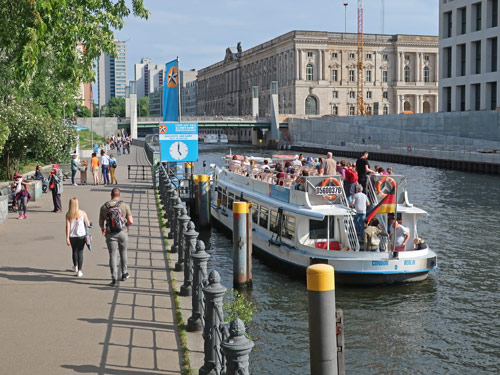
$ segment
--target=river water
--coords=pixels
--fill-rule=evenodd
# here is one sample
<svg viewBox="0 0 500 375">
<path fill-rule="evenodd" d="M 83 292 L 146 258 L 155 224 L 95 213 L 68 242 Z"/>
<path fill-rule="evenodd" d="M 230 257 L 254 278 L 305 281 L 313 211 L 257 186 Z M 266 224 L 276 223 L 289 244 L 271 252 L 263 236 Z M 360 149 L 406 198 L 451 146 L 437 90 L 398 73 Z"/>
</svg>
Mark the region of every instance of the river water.
<svg viewBox="0 0 500 375">
<path fill-rule="evenodd" d="M 396 173 L 408 176 L 410 201 L 428 212 L 430 216 L 419 221 L 419 233 L 438 255 L 438 270 L 432 272 L 426 281 L 413 284 L 377 287 L 360 287 L 336 286 L 336 305 L 344 312 L 345 356 L 346 374 L 413 374 L 500 374 L 500 278 L 498 269 L 500 249 L 500 232 L 498 221 L 500 210 L 500 177 L 396 164 L 392 164 Z M 249 326 L 249 331 L 256 344 L 251 354 L 251 373 L 255 375 L 270 374 L 310 375 L 309 359 L 307 291 L 305 282 L 269 267 L 254 257 L 253 264 L 253 290 L 247 295 L 257 306 L 258 312 Z M 232 288 L 232 242 L 229 234 L 214 228 L 201 234 L 212 256 L 209 266 L 218 270 L 226 287 Z M 195 173 L 203 173 L 202 160 L 221 165 L 221 156 L 229 153 L 230 146 L 234 153 L 260 155 L 272 153 L 233 145 L 200 145 L 200 161 L 195 166 Z M 377 164 L 387 167 L 386 163 L 370 161 L 371 165 Z"/>
</svg>

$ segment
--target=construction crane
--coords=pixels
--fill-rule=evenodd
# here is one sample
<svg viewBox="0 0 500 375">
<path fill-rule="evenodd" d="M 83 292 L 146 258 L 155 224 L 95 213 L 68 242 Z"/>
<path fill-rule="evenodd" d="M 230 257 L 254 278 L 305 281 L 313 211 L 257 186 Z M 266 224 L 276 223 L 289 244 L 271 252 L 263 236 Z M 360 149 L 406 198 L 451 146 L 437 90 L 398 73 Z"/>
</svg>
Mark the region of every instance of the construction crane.
<svg viewBox="0 0 500 375">
<path fill-rule="evenodd" d="M 358 23 L 357 46 L 357 97 L 356 95 L 357 103 L 357 115 L 365 115 L 365 111 L 363 91 L 363 87 L 364 83 L 363 78 L 364 74 L 363 73 L 364 68 L 363 63 L 364 58 L 363 53 L 364 48 L 363 31 L 363 0 L 358 0 Z"/>
</svg>

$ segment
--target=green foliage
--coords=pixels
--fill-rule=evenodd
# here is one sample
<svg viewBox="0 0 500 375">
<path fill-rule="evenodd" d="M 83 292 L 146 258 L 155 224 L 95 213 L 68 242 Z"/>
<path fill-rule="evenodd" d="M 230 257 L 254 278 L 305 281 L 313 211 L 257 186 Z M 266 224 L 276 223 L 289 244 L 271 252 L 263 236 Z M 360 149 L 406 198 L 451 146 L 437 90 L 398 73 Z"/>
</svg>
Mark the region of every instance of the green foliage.
<svg viewBox="0 0 500 375">
<path fill-rule="evenodd" d="M 8 127 L 8 124 L 0 119 L 0 153 L 2 152 L 4 144 L 5 144 L 8 138 L 10 131 Z"/>
<path fill-rule="evenodd" d="M 113 97 L 115 98 L 110 98 L 107 108 L 105 109 L 106 115 L 107 116 L 109 117 L 114 116 L 121 117 L 125 117 L 126 103 L 125 98 L 121 97 Z M 101 108 L 101 114 L 103 110 Z"/>
<path fill-rule="evenodd" d="M 225 321 L 230 322 L 237 318 L 241 319 L 246 325 L 252 320 L 254 316 L 257 311 L 256 305 L 252 302 L 244 295 L 235 290 L 236 289 L 231 289 L 226 292 L 226 301 L 223 305 L 223 310 L 225 314 Z"/>
<path fill-rule="evenodd" d="M 149 105 L 149 97 L 146 96 L 141 98 L 137 101 L 137 108 L 138 106 L 137 112 L 139 117 L 146 117 L 150 116 Z"/>
<path fill-rule="evenodd" d="M 86 129 L 87 130 L 82 130 L 78 131 L 80 147 L 80 149 L 84 150 L 87 149 L 92 149 L 91 143 L 91 139 L 90 130 Z M 106 143 L 106 139 L 103 137 L 94 132 L 93 137 L 94 144 L 102 144 Z"/>
</svg>

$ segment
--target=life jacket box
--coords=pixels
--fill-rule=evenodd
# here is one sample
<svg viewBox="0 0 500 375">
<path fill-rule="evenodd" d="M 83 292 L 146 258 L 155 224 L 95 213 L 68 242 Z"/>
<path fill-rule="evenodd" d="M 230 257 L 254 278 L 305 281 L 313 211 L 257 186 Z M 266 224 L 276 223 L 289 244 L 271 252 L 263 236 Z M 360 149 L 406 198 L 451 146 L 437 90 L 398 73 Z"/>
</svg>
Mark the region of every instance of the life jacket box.
<svg viewBox="0 0 500 375">
<path fill-rule="evenodd" d="M 329 250 L 339 251 L 340 249 L 340 242 L 338 241 L 330 241 L 329 244 Z M 315 243 L 315 247 L 318 248 L 323 249 L 327 249 L 327 242 L 325 241 L 319 241 Z"/>
</svg>

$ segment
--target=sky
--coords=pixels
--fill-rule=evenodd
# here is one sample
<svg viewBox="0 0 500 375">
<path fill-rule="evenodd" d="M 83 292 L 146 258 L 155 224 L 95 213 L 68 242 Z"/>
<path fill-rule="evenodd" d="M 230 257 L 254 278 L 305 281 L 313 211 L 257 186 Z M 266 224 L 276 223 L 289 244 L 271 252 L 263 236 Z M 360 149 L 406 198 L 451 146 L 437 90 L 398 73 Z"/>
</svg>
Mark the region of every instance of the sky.
<svg viewBox="0 0 500 375">
<path fill-rule="evenodd" d="M 127 17 L 125 27 L 115 33 L 117 39 L 127 41 L 127 81 L 134 79 L 133 65 L 140 62 L 141 57 L 150 57 L 154 63 L 165 63 L 179 56 L 181 70 L 200 69 L 224 59 L 226 48 L 241 42 L 244 51 L 292 30 L 305 30 L 343 32 L 346 25 L 348 32 L 357 32 L 357 1 L 349 0 L 218 0 L 185 0 L 179 1 L 157 0 L 144 0 L 145 6 L 151 13 L 148 20 L 131 17 Z M 407 34 L 438 35 L 438 0 L 364 0 L 364 33 L 382 33 L 382 3 L 385 4 L 384 21 L 384 34 Z M 345 26 L 344 5 L 347 1 L 347 22 Z"/>
</svg>

